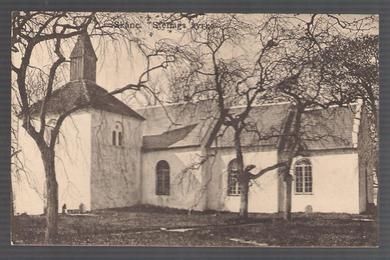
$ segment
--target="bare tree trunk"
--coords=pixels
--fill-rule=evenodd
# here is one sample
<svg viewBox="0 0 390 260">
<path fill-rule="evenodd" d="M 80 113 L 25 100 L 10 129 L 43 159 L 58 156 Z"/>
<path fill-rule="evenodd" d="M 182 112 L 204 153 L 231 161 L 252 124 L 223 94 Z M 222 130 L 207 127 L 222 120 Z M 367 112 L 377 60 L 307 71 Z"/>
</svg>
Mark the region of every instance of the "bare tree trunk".
<svg viewBox="0 0 390 260">
<path fill-rule="evenodd" d="M 45 149 L 42 155 L 46 178 L 46 197 L 47 195 L 46 202 L 46 224 L 45 239 L 45 243 L 51 244 L 56 242 L 58 233 L 58 184 L 56 179 L 55 170 L 55 162 L 54 157 L 55 159 L 54 152 L 50 149 Z"/>
<path fill-rule="evenodd" d="M 284 199 L 285 197 L 283 208 L 283 219 L 289 221 L 291 221 L 291 215 L 292 195 L 292 177 L 287 170 L 285 170 L 284 175 L 283 181 L 284 191 Z"/>
<path fill-rule="evenodd" d="M 15 221 L 14 210 L 15 212 L 14 199 L 13 189 L 12 180 L 12 176 L 10 176 L 10 199 L 11 203 L 10 208 L 10 213 L 11 235 L 14 235 L 15 229 Z"/>
<path fill-rule="evenodd" d="M 239 214 L 240 218 L 246 219 L 248 216 L 248 204 L 249 182 L 249 178 L 248 174 L 244 170 L 244 164 L 241 146 L 240 137 L 240 132 L 236 130 L 234 141 L 235 144 L 236 156 L 238 171 L 239 182 L 240 188 L 240 209 Z"/>
<path fill-rule="evenodd" d="M 242 170 L 243 179 L 240 184 L 241 185 L 240 204 L 240 217 L 245 219 L 246 218 L 248 217 L 248 203 L 249 185 L 249 181 L 247 177 L 247 174 L 243 171 Z"/>
<path fill-rule="evenodd" d="M 292 194 L 292 183 L 293 177 L 290 173 L 290 171 L 293 159 L 297 154 L 299 149 L 300 142 L 297 138 L 301 125 L 302 109 L 298 111 L 290 112 L 285 126 L 284 133 L 281 138 L 278 149 L 278 162 L 285 162 L 287 167 L 280 168 L 279 173 L 282 179 L 282 189 L 283 187 L 282 196 L 282 202 L 283 220 L 291 221 Z"/>
</svg>

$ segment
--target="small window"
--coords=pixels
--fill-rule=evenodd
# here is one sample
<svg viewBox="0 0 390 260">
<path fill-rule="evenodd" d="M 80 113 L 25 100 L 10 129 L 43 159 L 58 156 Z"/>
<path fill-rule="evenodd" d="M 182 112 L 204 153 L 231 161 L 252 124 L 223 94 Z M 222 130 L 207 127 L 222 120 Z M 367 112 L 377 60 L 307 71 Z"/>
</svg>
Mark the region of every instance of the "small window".
<svg viewBox="0 0 390 260">
<path fill-rule="evenodd" d="M 313 188 L 312 171 L 312 167 L 311 163 L 308 159 L 304 159 L 296 162 L 295 167 L 295 192 L 298 194 L 312 193 Z"/>
<path fill-rule="evenodd" d="M 112 133 L 112 143 L 115 147 L 116 143 L 116 133 L 115 129 Z"/>
<path fill-rule="evenodd" d="M 118 145 L 121 146 L 122 146 L 122 133 L 120 132 L 118 132 Z"/>
<path fill-rule="evenodd" d="M 228 164 L 228 189 L 227 194 L 230 196 L 236 196 L 240 195 L 241 192 L 240 185 L 238 178 L 238 166 L 237 161 L 238 160 L 234 159 Z"/>
<path fill-rule="evenodd" d="M 170 171 L 168 162 L 167 162 L 163 160 L 157 163 L 156 170 L 156 195 L 169 195 L 170 193 Z"/>
<path fill-rule="evenodd" d="M 115 126 L 112 132 L 112 145 L 117 146 L 122 146 L 123 144 L 123 128 L 121 123 L 120 122 L 116 122 Z"/>
</svg>

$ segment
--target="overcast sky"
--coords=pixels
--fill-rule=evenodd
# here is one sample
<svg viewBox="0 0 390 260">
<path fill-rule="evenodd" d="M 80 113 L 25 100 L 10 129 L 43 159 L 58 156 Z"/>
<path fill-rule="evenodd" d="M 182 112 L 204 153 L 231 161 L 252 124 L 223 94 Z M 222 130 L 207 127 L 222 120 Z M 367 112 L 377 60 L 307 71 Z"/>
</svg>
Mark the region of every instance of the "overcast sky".
<svg viewBox="0 0 390 260">
<path fill-rule="evenodd" d="M 110 91 L 130 83 L 136 83 L 140 74 L 145 70 L 145 64 L 141 54 L 123 42 L 112 41 L 110 38 L 102 38 L 98 36 L 92 36 L 92 42 L 98 58 L 97 67 L 97 84 Z M 118 22 L 118 26 L 127 26 L 132 33 L 146 43 L 151 44 L 160 39 L 172 39 L 176 41 L 185 41 L 182 34 L 183 30 L 179 28 L 169 29 L 155 28 L 160 25 L 155 23 L 162 21 L 155 17 L 158 14 L 151 14 L 152 18 L 148 20 L 145 18 L 149 15 L 145 13 L 141 14 L 135 13 L 130 15 L 129 21 L 125 24 Z M 46 69 L 49 68 L 48 64 L 51 64 L 48 53 L 49 48 L 42 46 L 34 51 L 31 63 L 35 66 Z M 233 57 L 238 53 L 251 51 L 252 43 L 248 40 L 247 44 L 227 48 L 224 53 L 227 57 Z M 63 43 L 62 48 L 65 57 L 69 57 L 71 50 L 76 42 L 77 36 Z M 264 14 L 238 14 L 243 19 L 249 21 L 263 20 Z M 167 84 L 164 80 L 164 75 L 156 73 L 154 78 L 155 84 Z M 343 15 L 343 18 L 349 20 L 358 19 L 366 15 Z M 68 79 L 69 77 L 68 64 L 62 72 L 63 78 Z M 309 21 L 310 15 L 303 14 L 299 18 Z M 371 31 L 371 33 L 377 34 L 378 26 Z M 18 58 L 17 54 L 13 54 L 13 59 Z M 187 22 L 187 29 L 189 25 Z"/>
</svg>

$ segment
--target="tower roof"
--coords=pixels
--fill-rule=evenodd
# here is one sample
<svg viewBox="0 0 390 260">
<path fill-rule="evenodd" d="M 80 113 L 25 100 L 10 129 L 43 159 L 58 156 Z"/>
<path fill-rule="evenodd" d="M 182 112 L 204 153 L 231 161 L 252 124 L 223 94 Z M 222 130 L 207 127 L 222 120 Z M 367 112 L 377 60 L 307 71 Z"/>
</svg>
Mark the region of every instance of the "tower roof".
<svg viewBox="0 0 390 260">
<path fill-rule="evenodd" d="M 92 44 L 89 35 L 86 33 L 82 33 L 84 34 L 79 35 L 76 43 L 71 53 L 70 58 L 72 58 L 84 56 L 91 56 L 95 58 L 97 61 L 97 57 L 96 55 Z"/>
<path fill-rule="evenodd" d="M 133 117 L 143 121 L 145 119 L 117 98 L 112 95 L 106 90 L 98 85 L 94 82 L 87 80 L 78 80 L 76 81 L 72 81 L 59 88 L 54 90 L 47 104 L 47 112 L 55 114 L 63 114 L 75 107 L 86 108 L 91 108 L 106 111 L 117 114 Z M 32 105 L 30 109 L 32 115 L 38 115 L 42 104 L 42 99 Z"/>
</svg>

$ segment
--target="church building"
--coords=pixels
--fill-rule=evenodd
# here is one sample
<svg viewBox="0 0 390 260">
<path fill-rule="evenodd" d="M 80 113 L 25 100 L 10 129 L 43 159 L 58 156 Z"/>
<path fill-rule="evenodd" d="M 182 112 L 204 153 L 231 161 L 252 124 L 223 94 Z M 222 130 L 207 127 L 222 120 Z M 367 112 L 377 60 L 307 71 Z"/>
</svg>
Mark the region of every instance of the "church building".
<svg viewBox="0 0 390 260">
<path fill-rule="evenodd" d="M 77 209 L 82 205 L 87 211 L 108 208 L 128 207 L 141 204 L 200 211 L 209 210 L 238 212 L 240 204 L 240 189 L 238 182 L 232 131 L 216 125 L 215 108 L 211 102 L 174 104 L 163 106 L 152 106 L 134 110 L 96 83 L 96 55 L 89 37 L 83 34 L 78 40 L 71 54 L 70 81 L 54 91 L 48 105 L 47 136 L 51 135 L 50 128 L 59 114 L 86 102 L 88 106 L 73 113 L 64 121 L 56 146 L 56 169 L 59 188 L 59 206 L 66 204 L 67 209 Z M 303 125 L 305 130 L 304 153 L 293 160 L 291 171 L 293 177 L 292 192 L 292 211 L 362 213 L 373 200 L 372 175 L 374 167 L 370 151 L 369 127 L 364 107 L 358 103 L 347 107 L 331 107 L 327 109 L 314 109 L 304 114 Z M 241 141 L 245 165 L 256 165 L 255 172 L 278 163 L 278 133 L 283 132 L 292 105 L 288 102 L 254 106 L 249 116 L 260 134 L 269 134 L 270 138 L 259 138 L 254 132 L 243 132 Z M 23 160 L 27 174 L 20 181 L 13 178 L 15 213 L 41 214 L 44 209 L 44 171 L 38 148 L 21 126 L 18 140 L 23 153 Z M 250 182 L 249 212 L 273 213 L 282 211 L 283 186 L 276 170 L 272 170 Z M 230 109 L 238 111 L 243 108 L 238 106 Z"/>
</svg>

